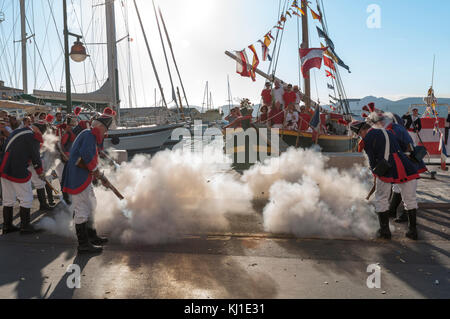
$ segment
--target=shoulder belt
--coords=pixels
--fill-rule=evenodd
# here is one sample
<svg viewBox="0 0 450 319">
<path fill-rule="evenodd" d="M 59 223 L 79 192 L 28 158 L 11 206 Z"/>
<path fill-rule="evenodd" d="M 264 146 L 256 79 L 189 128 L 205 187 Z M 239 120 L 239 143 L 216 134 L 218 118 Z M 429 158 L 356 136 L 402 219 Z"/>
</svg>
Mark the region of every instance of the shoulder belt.
<svg viewBox="0 0 450 319">
<path fill-rule="evenodd" d="M 11 145 L 18 137 L 23 136 L 27 134 L 34 134 L 34 132 L 30 131 L 23 131 L 23 132 L 16 134 L 8 143 L 5 149 L 5 153 L 6 153 Z"/>
</svg>

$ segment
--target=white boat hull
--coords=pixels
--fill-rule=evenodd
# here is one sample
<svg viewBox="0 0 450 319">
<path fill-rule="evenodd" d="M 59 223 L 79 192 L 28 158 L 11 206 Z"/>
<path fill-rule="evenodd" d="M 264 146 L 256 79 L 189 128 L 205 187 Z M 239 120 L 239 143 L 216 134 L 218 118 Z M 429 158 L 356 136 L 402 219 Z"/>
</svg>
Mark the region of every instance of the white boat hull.
<svg viewBox="0 0 450 319">
<path fill-rule="evenodd" d="M 109 131 L 107 140 L 105 138 L 105 149 L 111 148 L 119 150 L 125 150 L 130 153 L 148 152 L 162 147 L 165 143 L 169 141 L 172 135 L 173 130 L 183 126 L 183 124 L 175 124 L 177 125 L 172 125 L 152 127 L 147 127 L 128 129 L 121 129 Z M 119 137 L 120 141 L 117 145 L 113 145 L 112 140 L 115 137 Z"/>
</svg>

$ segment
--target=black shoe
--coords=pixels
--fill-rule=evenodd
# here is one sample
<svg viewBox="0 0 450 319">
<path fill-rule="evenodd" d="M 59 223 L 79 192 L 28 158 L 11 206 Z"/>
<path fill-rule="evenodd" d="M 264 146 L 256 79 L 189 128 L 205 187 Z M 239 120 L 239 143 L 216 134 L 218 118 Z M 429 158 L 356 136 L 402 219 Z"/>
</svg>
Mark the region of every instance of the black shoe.
<svg viewBox="0 0 450 319">
<path fill-rule="evenodd" d="M 417 226 L 416 223 L 416 216 L 417 210 L 415 209 L 413 210 L 411 210 L 407 211 L 408 216 L 409 228 L 408 232 L 406 233 L 406 237 L 411 239 L 414 240 L 418 240 Z"/>
<path fill-rule="evenodd" d="M 89 241 L 87 223 L 88 222 L 81 224 L 76 224 L 76 232 L 79 244 L 78 249 L 78 253 L 82 254 L 87 253 L 92 254 L 96 254 L 101 253 L 103 249 L 102 247 L 95 246 Z"/>
<path fill-rule="evenodd" d="M 4 235 L 20 231 L 20 228 L 17 227 L 13 225 L 13 207 L 3 207 L 3 235 Z"/>
<path fill-rule="evenodd" d="M 402 201 L 402 197 L 400 193 L 397 193 L 393 192 L 392 198 L 390 202 L 389 213 L 389 217 L 392 218 L 396 218 L 397 216 L 397 210 Z"/>
<path fill-rule="evenodd" d="M 392 236 L 390 231 L 389 224 L 389 211 L 386 212 L 378 213 L 379 222 L 380 224 L 380 228 L 377 232 L 377 238 L 381 239 L 385 239 L 390 240 Z"/>
<path fill-rule="evenodd" d="M 408 222 L 408 215 L 406 211 L 403 211 L 403 213 L 398 218 L 394 220 L 396 224 L 397 223 L 404 223 Z"/>
<path fill-rule="evenodd" d="M 56 204 L 54 200 L 53 191 L 47 184 L 45 188 L 48 200 L 48 205 L 51 209 L 55 208 Z"/>
<path fill-rule="evenodd" d="M 20 232 L 22 235 L 35 234 L 41 232 L 41 231 L 34 228 L 31 224 L 31 218 L 30 213 L 31 209 L 27 208 L 20 207 L 20 213 L 21 223 Z"/>
<path fill-rule="evenodd" d="M 89 241 L 94 245 L 97 246 L 102 246 L 109 242 L 107 238 L 100 237 L 98 236 L 96 230 L 93 228 L 89 227 L 87 228 Z"/>
<path fill-rule="evenodd" d="M 38 198 L 40 205 L 40 206 L 39 210 L 42 212 L 47 212 L 52 210 L 53 208 L 51 207 L 47 204 L 46 195 L 45 189 L 38 189 L 37 192 Z"/>
</svg>

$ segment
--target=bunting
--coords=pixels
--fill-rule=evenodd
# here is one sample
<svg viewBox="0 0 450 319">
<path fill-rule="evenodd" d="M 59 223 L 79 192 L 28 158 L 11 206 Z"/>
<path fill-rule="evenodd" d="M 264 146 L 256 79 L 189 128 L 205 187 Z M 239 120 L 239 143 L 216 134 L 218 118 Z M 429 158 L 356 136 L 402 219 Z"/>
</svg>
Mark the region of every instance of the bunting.
<svg viewBox="0 0 450 319">
<path fill-rule="evenodd" d="M 331 49 L 334 52 L 335 47 L 333 42 L 332 41 L 324 31 L 318 27 L 316 27 L 318 34 L 320 38 L 324 38 L 327 44 Z"/>
<path fill-rule="evenodd" d="M 333 42 L 328 36 L 326 32 L 320 28 L 316 27 L 320 38 L 323 38 L 327 44 L 326 48 L 321 42 L 321 48 L 317 49 L 309 49 L 302 58 L 302 73 L 305 75 L 309 69 L 316 67 L 320 69 L 323 60 L 325 65 L 336 73 L 336 64 L 350 71 L 349 67 L 339 58 L 335 52 L 335 47 Z M 290 8 L 287 9 L 286 12 L 282 13 L 278 22 L 271 30 L 264 35 L 263 39 L 257 41 L 261 46 L 262 54 L 261 61 L 272 61 L 269 48 L 272 43 L 275 39 L 272 35 L 273 30 L 284 30 L 287 20 L 295 15 L 299 17 L 306 14 L 305 10 L 301 8 L 310 9 L 313 19 L 322 22 L 322 12 L 319 6 L 317 6 L 317 11 L 313 10 L 309 5 L 307 1 L 301 3 L 297 0 L 294 0 Z M 248 47 L 253 53 L 253 60 L 250 66 L 246 53 L 246 49 L 236 52 L 244 64 L 238 63 L 237 68 L 237 73 L 245 77 L 251 77 L 254 82 L 256 76 L 255 72 L 260 62 L 254 43 Z M 330 72 L 326 70 L 326 76 L 335 79 L 335 76 Z M 328 88 L 334 90 L 334 86 L 328 84 Z M 313 55 L 308 58 L 308 54 Z"/>
<path fill-rule="evenodd" d="M 333 77 L 331 78 L 335 79 L 335 77 L 332 73 L 327 70 L 325 70 L 326 72 L 326 76 L 329 77 Z"/>
<path fill-rule="evenodd" d="M 250 45 L 249 48 L 253 53 L 254 54 L 253 57 L 252 68 L 250 74 L 253 81 L 256 81 L 256 74 L 255 72 L 260 62 L 257 54 L 254 45 Z"/>
<path fill-rule="evenodd" d="M 263 61 L 267 61 L 267 60 L 269 56 L 269 49 L 262 40 L 257 41 L 261 44 L 262 50 L 262 59 Z"/>
<path fill-rule="evenodd" d="M 251 75 L 248 66 L 248 58 L 246 53 L 244 48 L 244 50 L 237 52 L 236 52 L 241 61 L 242 62 L 237 62 L 237 67 L 236 72 L 242 76 L 245 77 L 251 77 Z"/>
<path fill-rule="evenodd" d="M 335 54 L 331 53 L 329 49 L 328 49 L 323 53 L 332 59 L 337 63 L 338 61 L 337 57 L 333 55 Z M 326 47 L 321 43 L 321 47 L 324 48 Z"/>
<path fill-rule="evenodd" d="M 311 13 L 313 17 L 313 19 L 321 21 L 322 17 L 313 10 L 310 8 Z"/>
<path fill-rule="evenodd" d="M 305 13 L 298 5 L 298 1 L 295 0 L 292 5 L 292 7 L 296 9 L 303 15 L 305 15 Z"/>
<path fill-rule="evenodd" d="M 324 61 L 324 65 L 330 68 L 331 70 L 336 71 L 336 69 L 334 65 L 334 62 L 329 58 L 325 56 L 323 58 Z"/>
</svg>

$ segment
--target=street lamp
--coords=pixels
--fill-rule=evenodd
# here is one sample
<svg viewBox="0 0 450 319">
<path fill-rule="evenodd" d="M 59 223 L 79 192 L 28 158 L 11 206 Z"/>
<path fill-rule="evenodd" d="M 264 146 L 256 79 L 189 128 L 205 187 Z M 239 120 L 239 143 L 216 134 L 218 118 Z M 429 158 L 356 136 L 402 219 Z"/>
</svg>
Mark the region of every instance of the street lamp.
<svg viewBox="0 0 450 319">
<path fill-rule="evenodd" d="M 85 48 L 81 41 L 82 36 L 72 33 L 68 32 L 67 17 L 67 0 L 63 0 L 63 7 L 64 29 L 65 53 L 66 89 L 66 96 L 67 114 L 70 114 L 72 111 L 71 83 L 70 66 L 70 58 L 75 62 L 79 63 L 84 61 L 88 56 Z M 69 35 L 77 38 L 69 54 Z"/>
<path fill-rule="evenodd" d="M 84 62 L 88 56 L 86 52 L 86 49 L 80 40 L 81 37 L 79 37 L 72 47 L 71 50 L 70 54 L 69 54 L 72 60 L 79 63 Z"/>
</svg>

